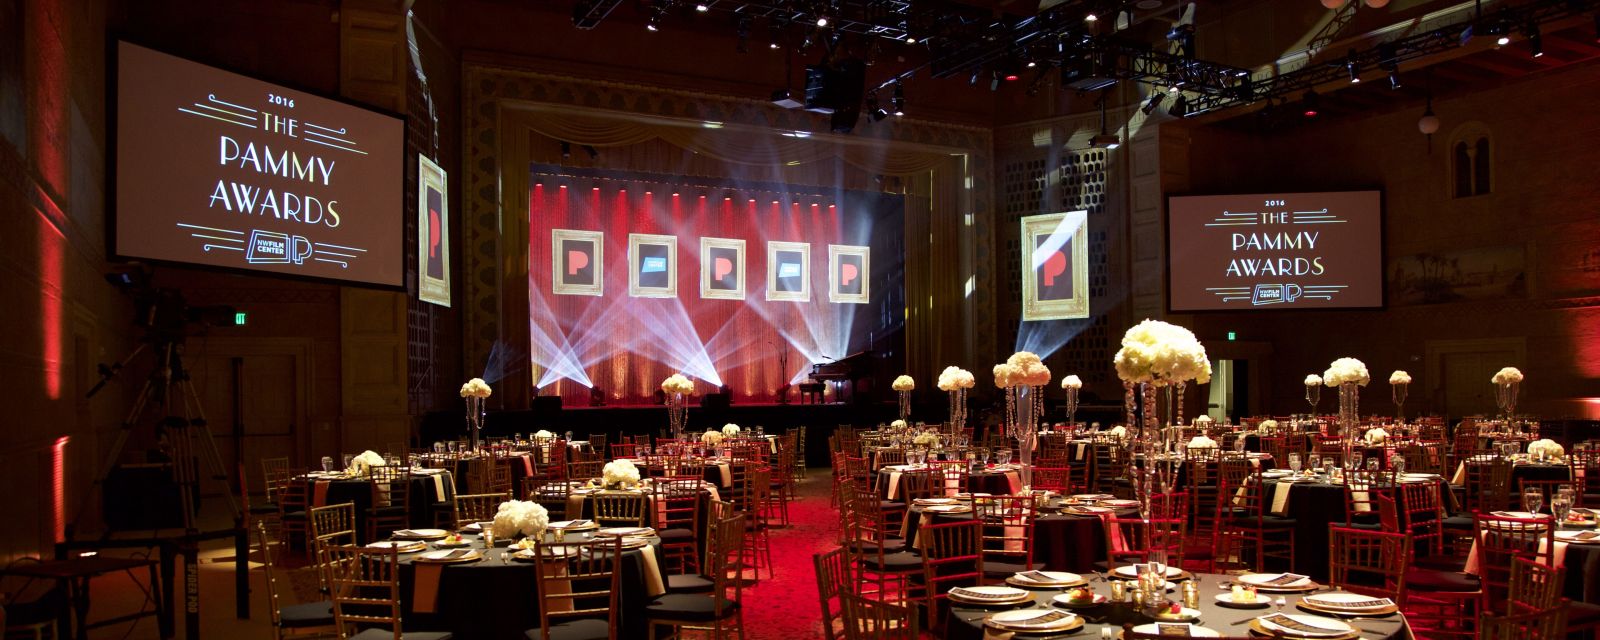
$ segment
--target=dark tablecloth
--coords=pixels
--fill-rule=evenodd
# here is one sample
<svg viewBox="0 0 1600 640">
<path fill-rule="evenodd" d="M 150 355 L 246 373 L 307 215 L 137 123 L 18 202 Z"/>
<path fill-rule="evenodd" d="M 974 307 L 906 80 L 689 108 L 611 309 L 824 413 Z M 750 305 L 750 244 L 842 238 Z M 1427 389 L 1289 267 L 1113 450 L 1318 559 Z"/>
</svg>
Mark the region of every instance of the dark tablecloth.
<svg viewBox="0 0 1600 640">
<path fill-rule="evenodd" d="M 307 483 L 307 490 L 313 507 L 333 505 L 349 502 L 354 503 L 357 539 L 362 543 L 369 542 L 366 538 L 366 511 L 373 506 L 372 482 L 363 479 L 327 480 L 328 484 L 324 500 L 316 501 L 315 483 L 324 481 L 298 477 L 297 481 Z M 413 528 L 426 528 L 434 526 L 433 504 L 440 501 L 432 476 L 415 474 L 409 477 L 409 526 Z M 451 474 L 446 470 L 443 482 L 447 501 L 457 493 Z"/>
<path fill-rule="evenodd" d="M 1330 526 L 1345 523 L 1344 485 L 1319 482 L 1298 482 L 1291 488 L 1285 517 L 1295 518 L 1294 572 L 1311 576 L 1318 580 L 1325 580 L 1329 572 L 1328 543 Z M 1263 501 L 1269 510 L 1277 481 L 1268 479 L 1264 482 Z M 1441 498 L 1447 506 L 1453 500 L 1443 482 L 1434 485 L 1441 488 Z M 1394 491 L 1397 509 L 1405 509 L 1403 494 Z M 1266 570 L 1280 570 L 1286 567 L 1273 567 L 1269 561 Z M 1371 518 L 1376 521 L 1375 510 Z"/>
</svg>

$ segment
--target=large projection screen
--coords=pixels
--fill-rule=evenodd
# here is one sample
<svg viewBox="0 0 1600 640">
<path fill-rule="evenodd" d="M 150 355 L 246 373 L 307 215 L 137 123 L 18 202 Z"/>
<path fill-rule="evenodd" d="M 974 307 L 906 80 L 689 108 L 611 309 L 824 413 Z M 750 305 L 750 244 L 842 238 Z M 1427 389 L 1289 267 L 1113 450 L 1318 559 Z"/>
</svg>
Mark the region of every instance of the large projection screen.
<svg viewBox="0 0 1600 640">
<path fill-rule="evenodd" d="M 1383 251 L 1381 195 L 1378 191 L 1186 196 L 1169 198 L 1168 233 L 1168 276 L 1170 309 L 1175 312 L 1232 310 L 1370 308 L 1383 306 Z"/>
<path fill-rule="evenodd" d="M 114 251 L 119 256 L 390 287 L 403 285 L 403 236 L 404 124 L 396 117 L 232 73 L 124 42 L 117 43 Z"/>
</svg>

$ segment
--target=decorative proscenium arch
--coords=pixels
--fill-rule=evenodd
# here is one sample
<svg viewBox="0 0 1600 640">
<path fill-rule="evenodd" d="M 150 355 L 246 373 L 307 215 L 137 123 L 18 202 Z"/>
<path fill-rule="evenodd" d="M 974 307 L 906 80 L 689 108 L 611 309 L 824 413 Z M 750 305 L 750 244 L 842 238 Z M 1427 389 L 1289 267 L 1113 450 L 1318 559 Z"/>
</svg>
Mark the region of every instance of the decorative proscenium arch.
<svg viewBox="0 0 1600 640">
<path fill-rule="evenodd" d="M 817 133 L 801 138 L 777 135 L 826 130 L 826 118 L 752 99 L 530 71 L 542 65 L 471 59 L 464 68 L 464 210 L 464 370 L 477 372 L 498 340 L 527 351 L 527 167 L 543 158 L 528 143 L 534 134 L 579 145 L 624 147 L 654 140 L 731 163 L 770 162 L 761 152 L 788 154 L 786 165 L 841 161 L 866 173 L 901 178 L 910 211 L 926 214 L 905 216 L 906 237 L 931 237 L 930 244 L 906 243 L 906 371 L 929 378 L 950 363 L 970 368 L 993 357 L 995 322 L 991 131 L 984 128 L 900 118 L 851 136 Z M 525 366 L 499 386 L 500 407 L 521 408 L 531 404 L 532 382 Z M 742 139 L 753 136 L 778 140 L 752 145 Z"/>
</svg>

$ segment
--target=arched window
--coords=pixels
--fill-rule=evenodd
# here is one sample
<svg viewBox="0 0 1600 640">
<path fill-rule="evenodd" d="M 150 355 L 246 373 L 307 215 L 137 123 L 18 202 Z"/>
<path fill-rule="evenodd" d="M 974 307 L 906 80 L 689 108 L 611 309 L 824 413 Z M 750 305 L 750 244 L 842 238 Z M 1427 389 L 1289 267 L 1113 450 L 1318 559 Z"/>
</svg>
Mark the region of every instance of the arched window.
<svg viewBox="0 0 1600 640">
<path fill-rule="evenodd" d="M 1450 190 L 1452 197 L 1461 198 L 1490 194 L 1493 186 L 1492 171 L 1493 163 L 1492 144 L 1487 127 L 1477 121 L 1461 125 L 1451 137 L 1450 152 Z"/>
</svg>

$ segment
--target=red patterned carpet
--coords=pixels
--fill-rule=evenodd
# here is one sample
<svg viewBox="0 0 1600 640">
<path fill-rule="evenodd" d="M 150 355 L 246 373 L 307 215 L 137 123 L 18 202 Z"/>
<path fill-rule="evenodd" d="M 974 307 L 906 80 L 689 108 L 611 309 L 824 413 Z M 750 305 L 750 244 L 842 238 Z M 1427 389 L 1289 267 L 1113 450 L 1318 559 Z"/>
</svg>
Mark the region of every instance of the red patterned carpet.
<svg viewBox="0 0 1600 640">
<path fill-rule="evenodd" d="M 791 526 L 772 530 L 773 577 L 763 571 L 759 585 L 747 586 L 743 595 L 747 640 L 793 640 L 822 637 L 821 617 L 812 555 L 834 549 L 838 519 L 837 510 L 829 505 L 829 469 L 810 469 L 809 477 L 801 480 L 797 488 L 797 499 L 790 506 Z"/>
</svg>

